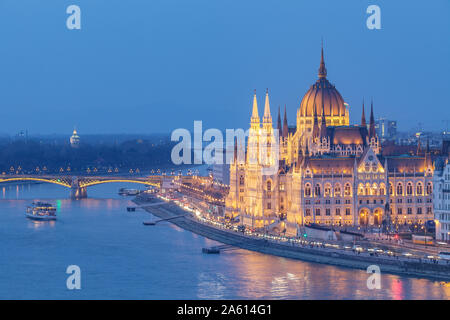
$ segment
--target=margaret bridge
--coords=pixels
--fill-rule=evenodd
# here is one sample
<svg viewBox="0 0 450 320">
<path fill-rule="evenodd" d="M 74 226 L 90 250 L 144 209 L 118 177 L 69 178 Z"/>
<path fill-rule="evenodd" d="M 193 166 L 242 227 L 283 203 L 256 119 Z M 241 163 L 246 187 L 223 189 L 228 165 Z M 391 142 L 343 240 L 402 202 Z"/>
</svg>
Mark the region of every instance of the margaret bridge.
<svg viewBox="0 0 450 320">
<path fill-rule="evenodd" d="M 149 186 L 160 187 L 165 177 L 160 175 L 139 177 L 100 176 L 73 176 L 43 175 L 4 175 L 0 177 L 0 183 L 29 181 L 49 183 L 55 184 L 69 188 L 71 189 L 70 197 L 76 199 L 87 198 L 87 187 L 107 183 L 116 183 L 120 182 L 141 184 Z"/>
</svg>

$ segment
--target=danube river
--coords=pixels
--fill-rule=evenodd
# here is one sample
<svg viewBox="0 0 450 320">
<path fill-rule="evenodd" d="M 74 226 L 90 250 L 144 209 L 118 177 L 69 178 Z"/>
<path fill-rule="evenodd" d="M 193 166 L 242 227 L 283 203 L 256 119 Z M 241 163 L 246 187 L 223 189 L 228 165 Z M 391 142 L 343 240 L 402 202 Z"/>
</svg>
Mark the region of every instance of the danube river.
<svg viewBox="0 0 450 320">
<path fill-rule="evenodd" d="M 217 243 L 163 222 L 155 226 L 143 226 L 142 221 L 152 219 L 151 215 L 143 211 L 127 212 L 126 207 L 132 204 L 129 198 L 118 197 L 117 192 L 120 187 L 132 187 L 124 184 L 107 184 L 88 188 L 88 199 L 70 201 L 68 189 L 56 185 L 34 184 L 0 187 L 0 269 L 0 299 L 450 299 L 450 283 L 441 282 L 383 274 L 381 278 L 381 290 L 368 290 L 366 283 L 368 274 L 363 271 L 309 263 L 271 256 L 239 249 L 212 255 L 201 254 L 201 248 Z M 58 218 L 56 222 L 34 222 L 24 218 L 25 207 L 36 199 L 48 201 L 56 205 Z M 66 286 L 66 268 L 70 265 L 78 265 L 81 270 L 81 290 L 69 290 Z"/>
</svg>

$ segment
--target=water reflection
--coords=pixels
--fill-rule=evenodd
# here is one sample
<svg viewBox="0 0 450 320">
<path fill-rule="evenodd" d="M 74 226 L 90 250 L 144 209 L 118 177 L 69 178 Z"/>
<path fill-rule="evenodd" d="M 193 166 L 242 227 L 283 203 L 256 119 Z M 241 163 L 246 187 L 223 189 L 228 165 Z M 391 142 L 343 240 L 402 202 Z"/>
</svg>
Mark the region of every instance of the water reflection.
<svg viewBox="0 0 450 320">
<path fill-rule="evenodd" d="M 85 282 L 78 298 L 131 299 L 149 298 L 164 299 L 450 299 L 450 283 L 441 282 L 382 274 L 380 290 L 369 290 L 366 285 L 368 274 L 363 270 L 354 270 L 281 258 L 240 249 L 224 252 L 219 255 L 206 255 L 201 253 L 201 248 L 215 245 L 218 243 L 186 231 L 168 223 L 162 223 L 150 228 L 142 225 L 142 221 L 150 219 L 146 212 L 138 210 L 132 213 L 126 211 L 130 199 L 117 196 L 118 186 L 105 185 L 87 190 L 89 198 L 81 200 L 69 200 L 68 189 L 54 185 L 39 184 L 30 186 L 19 186 L 19 195 L 16 187 L 3 187 L 2 198 L 0 202 L 0 231 L 2 270 L 0 274 L 0 298 L 48 298 L 52 299 L 73 298 L 73 293 L 65 291 L 66 267 L 70 264 L 79 264 L 86 273 Z M 25 218 L 25 207 L 36 199 L 56 204 L 58 221 L 33 221 Z M 37 279 L 46 279 L 38 286 L 28 286 Z"/>
</svg>

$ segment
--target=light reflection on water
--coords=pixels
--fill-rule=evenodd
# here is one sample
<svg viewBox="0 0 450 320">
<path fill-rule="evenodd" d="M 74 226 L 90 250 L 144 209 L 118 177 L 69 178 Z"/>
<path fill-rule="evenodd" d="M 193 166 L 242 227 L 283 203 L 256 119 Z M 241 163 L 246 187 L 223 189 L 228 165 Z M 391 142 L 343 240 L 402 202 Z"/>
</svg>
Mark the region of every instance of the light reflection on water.
<svg viewBox="0 0 450 320">
<path fill-rule="evenodd" d="M 146 212 L 138 211 L 131 213 L 126 211 L 130 199 L 117 196 L 117 189 L 132 185 L 110 184 L 88 188 L 88 199 L 76 201 L 68 199 L 69 190 L 60 186 L 40 184 L 3 187 L 0 203 L 0 258 L 2 265 L 0 276 L 0 298 L 79 299 L 312 299 L 448 299 L 450 295 L 450 284 L 422 279 L 409 278 L 392 275 L 382 275 L 382 290 L 368 290 L 366 284 L 368 275 L 363 271 L 303 262 L 242 250 L 234 250 L 215 255 L 201 254 L 201 248 L 218 244 L 213 241 L 186 231 L 168 223 L 163 223 L 153 227 L 144 227 L 141 222 L 152 218 Z M 51 222 L 35 222 L 25 218 L 25 207 L 35 200 L 49 201 L 56 205 L 58 220 Z M 66 267 L 72 264 L 78 264 L 82 271 L 82 288 L 79 292 L 66 290 Z"/>
</svg>

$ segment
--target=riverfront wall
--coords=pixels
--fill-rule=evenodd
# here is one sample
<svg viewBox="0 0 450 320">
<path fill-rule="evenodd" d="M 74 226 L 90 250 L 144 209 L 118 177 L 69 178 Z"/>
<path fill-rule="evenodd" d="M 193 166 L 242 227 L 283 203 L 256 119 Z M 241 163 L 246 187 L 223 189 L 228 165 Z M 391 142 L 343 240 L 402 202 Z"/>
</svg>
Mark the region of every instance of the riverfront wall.
<svg viewBox="0 0 450 320">
<path fill-rule="evenodd" d="M 367 270 L 367 266 L 374 265 L 379 266 L 382 272 L 443 280 L 450 280 L 450 265 L 426 263 L 405 259 L 396 259 L 392 257 L 374 256 L 359 254 L 353 253 L 355 252 L 336 249 L 328 249 L 282 243 L 249 236 L 238 232 L 218 228 L 200 221 L 193 217 L 185 216 L 170 220 L 170 222 L 184 229 L 206 237 L 213 240 L 245 249 L 278 256 L 311 262 L 327 264 L 344 267 Z M 154 205 L 146 207 L 144 199 L 136 198 L 135 202 L 140 205 L 147 211 L 160 218 L 165 219 L 186 214 L 186 212 L 176 205 L 169 202 L 156 206 Z"/>
</svg>

